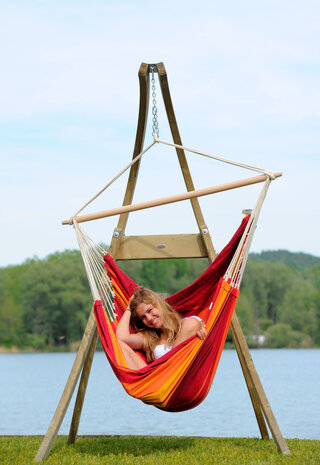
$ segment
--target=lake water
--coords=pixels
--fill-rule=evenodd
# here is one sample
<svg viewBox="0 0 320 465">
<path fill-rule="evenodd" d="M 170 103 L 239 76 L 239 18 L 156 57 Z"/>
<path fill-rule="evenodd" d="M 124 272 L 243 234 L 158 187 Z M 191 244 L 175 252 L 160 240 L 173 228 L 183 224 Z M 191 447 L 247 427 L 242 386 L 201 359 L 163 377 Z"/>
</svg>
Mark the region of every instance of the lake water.
<svg viewBox="0 0 320 465">
<path fill-rule="evenodd" d="M 190 411 L 179 413 L 165 413 L 134 399 L 127 395 L 110 368 L 103 352 L 96 352 L 94 358 L 79 428 L 79 434 L 123 434 L 178 435 L 225 437 L 259 437 L 259 431 L 235 350 L 224 350 L 210 393 L 201 405 Z M 75 353 L 61 353 L 29 354 L 0 354 L 0 435 L 43 435 L 47 430 L 63 390 L 75 357 Z M 268 399 L 284 438 L 320 439 L 320 350 L 260 350 L 250 351 Z M 58 434 L 68 434 L 74 403 L 73 398 Z"/>
</svg>

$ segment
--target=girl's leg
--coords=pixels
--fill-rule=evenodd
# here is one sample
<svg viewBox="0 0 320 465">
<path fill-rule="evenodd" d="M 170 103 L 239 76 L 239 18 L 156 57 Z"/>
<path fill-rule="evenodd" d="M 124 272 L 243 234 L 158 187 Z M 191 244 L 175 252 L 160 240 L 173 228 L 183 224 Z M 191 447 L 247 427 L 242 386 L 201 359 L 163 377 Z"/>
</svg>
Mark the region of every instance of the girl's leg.
<svg viewBox="0 0 320 465">
<path fill-rule="evenodd" d="M 118 340 L 118 342 L 120 346 L 129 368 L 134 370 L 138 370 L 146 366 L 146 364 L 134 351 L 129 345 L 124 342 L 120 340 Z"/>
</svg>

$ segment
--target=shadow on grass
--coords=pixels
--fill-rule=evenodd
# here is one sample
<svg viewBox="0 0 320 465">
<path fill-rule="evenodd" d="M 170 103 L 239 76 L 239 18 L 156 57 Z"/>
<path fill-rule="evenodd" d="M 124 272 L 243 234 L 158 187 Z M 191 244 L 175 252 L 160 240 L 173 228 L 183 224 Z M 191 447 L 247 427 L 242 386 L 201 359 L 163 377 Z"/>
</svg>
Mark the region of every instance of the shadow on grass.
<svg viewBox="0 0 320 465">
<path fill-rule="evenodd" d="M 178 437 L 154 437 L 132 436 L 130 437 L 117 437 L 83 438 L 79 438 L 73 446 L 74 450 L 81 454 L 87 454 L 105 456 L 112 454 L 113 455 L 120 455 L 129 454 L 135 456 L 145 456 L 160 452 L 176 451 L 180 449 L 185 451 L 194 444 L 194 438 Z"/>
</svg>

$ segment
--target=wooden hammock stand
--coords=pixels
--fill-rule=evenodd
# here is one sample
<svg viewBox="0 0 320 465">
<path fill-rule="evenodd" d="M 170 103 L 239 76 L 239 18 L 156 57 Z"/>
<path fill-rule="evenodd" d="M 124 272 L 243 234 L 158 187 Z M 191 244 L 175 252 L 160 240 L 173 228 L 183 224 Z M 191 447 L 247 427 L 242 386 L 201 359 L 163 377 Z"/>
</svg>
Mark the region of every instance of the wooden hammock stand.
<svg viewBox="0 0 320 465">
<path fill-rule="evenodd" d="M 77 222 L 85 221 L 106 216 L 120 215 L 117 226 L 114 230 L 109 252 L 115 260 L 183 258 L 192 258 L 207 257 L 211 262 L 216 255 L 197 197 L 212 192 L 200 192 L 195 190 L 185 153 L 182 148 L 176 148 L 177 154 L 187 191 L 182 197 L 177 199 L 167 198 L 132 205 L 133 197 L 138 175 L 140 160 L 131 166 L 122 208 L 76 217 Z M 98 336 L 93 310 L 90 315 L 71 371 L 62 395 L 50 425 L 35 457 L 35 461 L 40 461 L 47 458 L 65 415 L 80 375 L 81 375 L 69 433 L 68 444 L 75 443 L 88 380 Z M 145 236 L 125 236 L 126 228 L 129 212 L 184 199 L 190 199 L 199 230 L 198 234 L 151 235 Z M 237 316 L 234 311 L 230 327 L 233 339 L 250 397 L 262 439 L 269 439 L 267 423 L 278 449 L 282 454 L 291 455 L 277 423 L 256 370 Z M 173 140 L 175 144 L 182 146 L 181 140 L 175 116 L 169 89 L 166 70 L 162 62 L 153 65 L 142 63 L 139 70 L 140 98 L 138 122 L 133 158 L 139 155 L 143 149 L 149 104 L 151 67 L 158 73 L 160 85 Z M 267 178 L 264 175 L 242 181 L 243 184 L 215 186 L 221 189 L 211 191 L 216 192 L 263 181 Z M 276 173 L 275 178 L 282 174 Z"/>
</svg>

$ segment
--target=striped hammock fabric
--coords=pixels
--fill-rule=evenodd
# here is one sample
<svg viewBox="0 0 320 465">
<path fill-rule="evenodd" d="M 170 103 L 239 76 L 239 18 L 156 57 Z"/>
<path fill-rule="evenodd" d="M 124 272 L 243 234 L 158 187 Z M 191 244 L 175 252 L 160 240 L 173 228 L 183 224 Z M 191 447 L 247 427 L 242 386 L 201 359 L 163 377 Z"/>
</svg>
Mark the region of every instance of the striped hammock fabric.
<svg viewBox="0 0 320 465">
<path fill-rule="evenodd" d="M 110 321 L 100 300 L 95 300 L 94 311 L 101 342 L 112 369 L 128 394 L 146 403 L 151 404 L 162 410 L 176 412 L 190 409 L 201 403 L 209 392 L 219 361 L 239 293 L 239 289 L 231 284 L 230 279 L 226 279 L 225 275 L 237 249 L 248 229 L 247 225 L 249 217 L 246 217 L 228 244 L 197 280 L 186 288 L 166 299 L 171 306 L 184 317 L 196 315 L 202 318 L 206 324 L 207 336 L 203 341 L 195 336 L 183 342 L 161 357 L 139 370 L 129 369 L 116 338 L 115 331 L 118 322 L 127 306 L 129 298 L 137 285 L 116 264 L 109 254 L 104 257 L 106 269 L 111 280 L 114 294 L 114 306 L 117 316 L 114 321 Z"/>
</svg>

